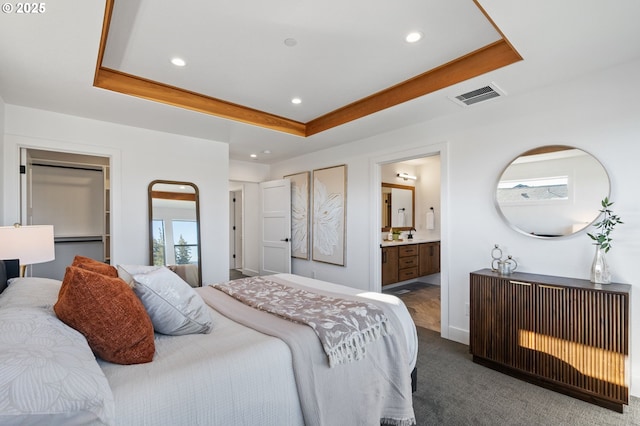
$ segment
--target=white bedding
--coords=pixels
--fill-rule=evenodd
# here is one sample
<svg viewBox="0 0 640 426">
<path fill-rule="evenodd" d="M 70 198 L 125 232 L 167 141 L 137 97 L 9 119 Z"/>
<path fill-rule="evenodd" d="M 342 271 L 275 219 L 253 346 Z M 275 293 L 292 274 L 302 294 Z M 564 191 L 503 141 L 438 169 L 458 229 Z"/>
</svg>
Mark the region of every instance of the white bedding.
<svg viewBox="0 0 640 426">
<path fill-rule="evenodd" d="M 162 425 L 303 425 L 292 368 L 291 354 L 286 344 L 278 339 L 270 337 L 238 324 L 211 310 L 214 327 L 211 333 L 180 336 L 156 335 L 156 353 L 152 363 L 125 366 L 99 361 L 112 389 L 115 400 L 117 426 Z"/>
<path fill-rule="evenodd" d="M 213 328 L 211 334 L 196 334 L 181 336 L 155 335 L 156 352 L 152 363 L 132 365 L 119 365 L 97 360 L 109 383 L 115 403 L 115 422 L 118 426 L 135 425 L 226 425 L 295 426 L 304 424 L 292 367 L 292 357 L 288 346 L 282 341 L 236 323 L 211 309 Z M 411 370 L 415 365 L 417 353 L 417 336 L 415 326 L 404 304 L 394 296 L 372 293 L 294 275 L 280 274 L 284 279 L 304 285 L 383 301 L 389 304 L 402 322 L 406 338 Z M 42 280 L 42 291 L 30 292 L 36 300 L 30 298 L 29 303 L 49 308 L 58 297 L 51 285 L 52 280 Z M 0 300 L 0 305 L 17 304 L 18 297 L 11 300 L 3 296 Z"/>
<path fill-rule="evenodd" d="M 304 424 L 300 408 L 292 366 L 291 354 L 287 345 L 282 341 L 237 324 L 211 309 L 214 327 L 211 333 L 182 336 L 156 335 L 156 353 L 153 363 L 125 366 L 99 361 L 114 393 L 118 425 L 229 425 L 292 426 Z M 322 281 L 290 274 L 278 274 L 283 278 L 307 286 L 384 301 L 391 305 L 403 324 L 411 362 L 410 369 L 414 368 L 417 354 L 417 336 L 415 326 L 404 304 L 394 296 L 368 292 Z"/>
</svg>

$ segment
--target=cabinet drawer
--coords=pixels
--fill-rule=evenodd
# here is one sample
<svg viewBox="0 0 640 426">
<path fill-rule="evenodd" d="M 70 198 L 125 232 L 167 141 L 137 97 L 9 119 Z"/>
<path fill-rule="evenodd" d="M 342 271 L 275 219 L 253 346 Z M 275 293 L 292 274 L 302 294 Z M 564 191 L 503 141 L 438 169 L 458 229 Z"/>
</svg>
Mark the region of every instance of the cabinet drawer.
<svg viewBox="0 0 640 426">
<path fill-rule="evenodd" d="M 400 246 L 399 249 L 399 256 L 401 257 L 414 256 L 418 254 L 418 246 L 416 245 L 408 245 L 406 246 Z"/>
<path fill-rule="evenodd" d="M 402 281 L 412 279 L 417 277 L 418 275 L 418 269 L 417 267 L 413 267 L 411 268 L 401 269 L 398 275 L 399 281 Z"/>
<path fill-rule="evenodd" d="M 399 269 L 414 267 L 414 266 L 418 266 L 418 256 L 411 256 L 409 257 L 400 257 L 398 261 Z"/>
</svg>

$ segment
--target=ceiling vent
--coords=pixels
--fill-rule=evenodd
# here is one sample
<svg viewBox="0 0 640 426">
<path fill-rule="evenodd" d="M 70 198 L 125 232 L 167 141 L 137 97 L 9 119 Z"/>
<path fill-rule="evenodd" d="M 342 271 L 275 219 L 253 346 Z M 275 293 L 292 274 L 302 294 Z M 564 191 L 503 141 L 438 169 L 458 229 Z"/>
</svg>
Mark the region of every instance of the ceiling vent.
<svg viewBox="0 0 640 426">
<path fill-rule="evenodd" d="M 496 84 L 492 82 L 488 85 L 454 97 L 452 96 L 448 98 L 460 106 L 469 106 L 491 99 L 503 96 L 506 96 L 506 92 L 499 88 Z"/>
</svg>

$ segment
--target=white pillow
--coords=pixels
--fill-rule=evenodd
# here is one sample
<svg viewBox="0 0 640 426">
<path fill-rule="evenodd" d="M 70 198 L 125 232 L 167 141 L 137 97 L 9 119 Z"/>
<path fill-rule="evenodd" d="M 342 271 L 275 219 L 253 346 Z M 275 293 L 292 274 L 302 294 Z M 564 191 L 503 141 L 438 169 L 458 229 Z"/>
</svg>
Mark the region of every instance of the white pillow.
<svg viewBox="0 0 640 426">
<path fill-rule="evenodd" d="M 11 307 L 38 307 L 51 309 L 58 299 L 58 295 L 61 285 L 61 281 L 46 278 L 30 277 L 11 278 L 8 282 L 8 286 L 0 296 L 0 308 Z"/>
<path fill-rule="evenodd" d="M 0 311 L 0 425 L 17 425 L 88 424 L 113 424 L 115 409 L 113 394 L 106 379 L 84 337 L 78 332 L 60 321 L 51 313 L 39 308 L 27 307 L 18 308 L 8 307 Z"/>
<path fill-rule="evenodd" d="M 180 335 L 202 333 L 210 333 L 212 326 L 212 322 L 208 307 L 194 289 L 172 271 L 164 267 L 146 273 L 134 275 L 135 284 L 134 290 L 144 305 L 154 326 L 156 332 L 169 335 Z"/>
<path fill-rule="evenodd" d="M 133 288 L 135 284 L 134 278 L 133 276 L 137 274 L 143 274 L 162 268 L 162 266 L 133 265 L 118 265 L 117 268 L 119 278 L 123 279 L 129 286 Z"/>
</svg>

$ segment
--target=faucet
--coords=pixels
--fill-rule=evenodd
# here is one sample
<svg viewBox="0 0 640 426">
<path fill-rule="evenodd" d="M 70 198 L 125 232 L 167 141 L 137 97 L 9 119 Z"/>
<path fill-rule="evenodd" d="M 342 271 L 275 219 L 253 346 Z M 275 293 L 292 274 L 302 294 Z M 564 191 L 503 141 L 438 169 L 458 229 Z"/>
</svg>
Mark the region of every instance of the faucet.
<svg viewBox="0 0 640 426">
<path fill-rule="evenodd" d="M 407 239 L 413 239 L 412 231 L 416 231 L 416 232 L 418 231 L 414 228 L 411 228 L 409 231 L 409 233 L 407 237 Z"/>
</svg>

